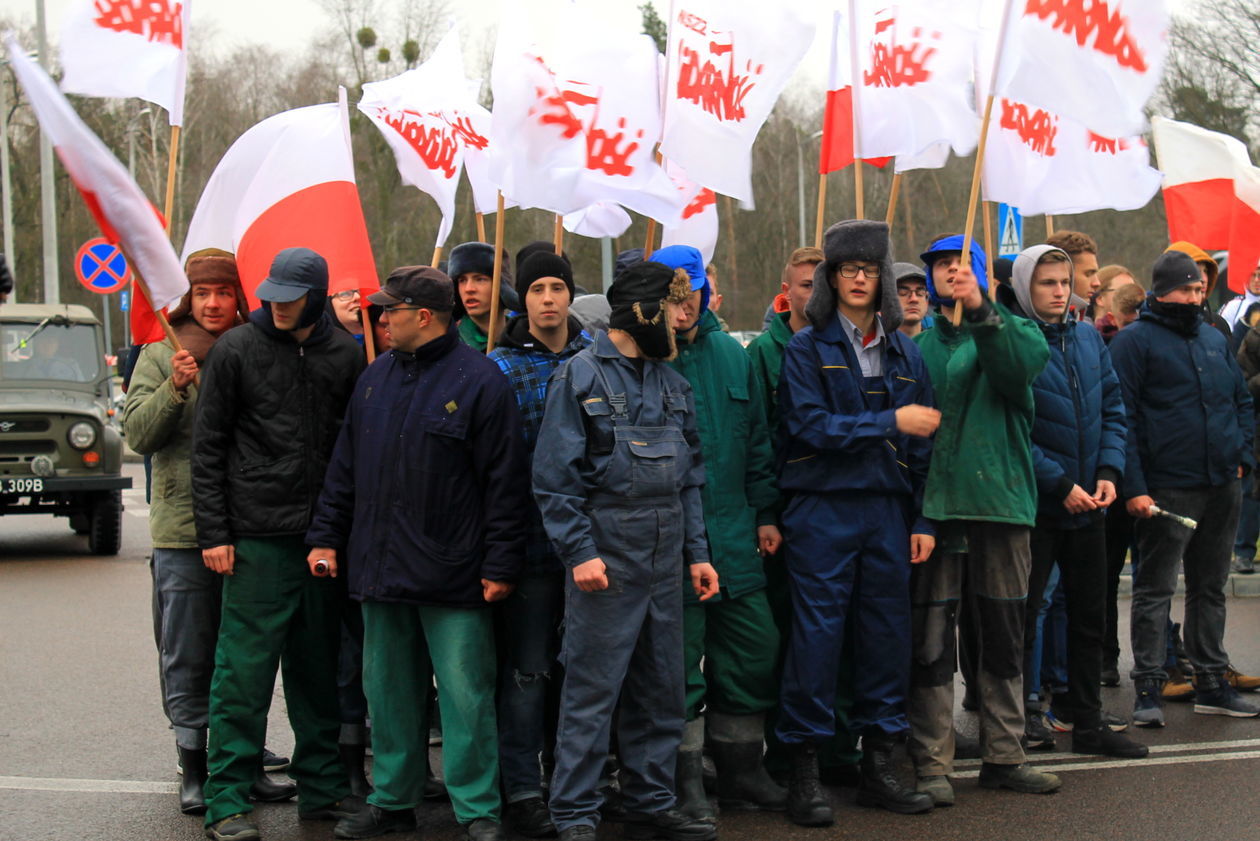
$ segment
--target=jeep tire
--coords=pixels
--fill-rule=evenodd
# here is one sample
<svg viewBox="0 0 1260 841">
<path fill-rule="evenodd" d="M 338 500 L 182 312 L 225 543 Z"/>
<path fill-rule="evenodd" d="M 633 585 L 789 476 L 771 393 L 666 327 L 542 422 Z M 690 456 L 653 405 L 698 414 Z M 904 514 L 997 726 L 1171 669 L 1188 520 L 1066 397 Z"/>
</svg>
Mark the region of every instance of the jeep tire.
<svg viewBox="0 0 1260 841">
<path fill-rule="evenodd" d="M 119 550 L 121 539 L 122 513 L 121 491 L 113 490 L 96 494 L 91 504 L 90 515 L 90 528 L 88 534 L 89 551 L 96 555 L 117 555 Z"/>
</svg>

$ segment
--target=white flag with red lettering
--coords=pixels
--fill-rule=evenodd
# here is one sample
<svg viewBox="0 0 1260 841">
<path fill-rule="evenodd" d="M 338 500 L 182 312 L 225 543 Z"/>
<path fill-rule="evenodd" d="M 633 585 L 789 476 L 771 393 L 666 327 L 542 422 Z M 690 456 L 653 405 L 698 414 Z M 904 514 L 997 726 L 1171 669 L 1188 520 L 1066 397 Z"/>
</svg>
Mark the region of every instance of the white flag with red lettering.
<svg viewBox="0 0 1260 841">
<path fill-rule="evenodd" d="M 668 176 L 653 158 L 654 146 L 661 133 L 657 52 L 650 38 L 609 29 L 607 23 L 574 7 L 543 32 L 533 32 L 522 14 L 501 24 L 492 75 L 494 106 L 491 135 L 491 172 L 501 189 L 522 207 L 539 207 L 560 214 L 574 213 L 599 202 L 612 202 L 665 223 L 676 219 L 681 209 Z"/>
<path fill-rule="evenodd" d="M 589 207 L 564 216 L 562 224 L 565 230 L 574 234 L 594 238 L 613 238 L 622 236 L 632 223 L 632 219 L 623 208 L 613 202 L 597 202 Z"/>
<path fill-rule="evenodd" d="M 454 221 L 456 193 L 467 147 L 487 145 L 488 141 L 476 132 L 468 114 L 476 105 L 473 84 L 465 79 L 457 29 L 451 28 L 427 62 L 392 79 L 365 85 L 358 109 L 375 124 L 394 153 L 403 181 L 419 189 L 434 199 L 443 214 L 434 246 L 445 245 Z"/>
<path fill-rule="evenodd" d="M 1065 117 L 1005 98 L 995 100 L 983 168 L 984 199 L 1018 206 L 1025 215 L 1079 213 L 1103 209 L 1134 210 L 1145 206 L 1160 188 L 1161 174 L 1150 166 L 1150 152 L 1142 137 L 1106 138 Z"/>
<path fill-rule="evenodd" d="M 76 94 L 101 97 L 140 98 L 167 109 L 170 125 L 182 125 L 187 65 L 186 50 L 191 0 L 74 0 L 61 31 L 62 90 Z"/>
<path fill-rule="evenodd" d="M 1168 49 L 1169 12 L 1167 0 L 1006 0 L 1010 5 L 996 88 L 997 94 L 1082 123 L 1086 128 L 1110 137 L 1130 137 L 1141 133 L 1147 128 L 1143 109 L 1159 83 Z"/>
<path fill-rule="evenodd" d="M 959 157 L 971 154 L 978 144 L 978 120 L 970 93 L 977 36 L 975 5 L 955 0 L 946 6 L 937 0 L 904 0 L 878 8 L 869 0 L 856 0 L 851 5 L 858 13 L 853 25 L 853 61 L 860 83 L 857 87 L 857 152 L 863 158 L 918 155 L 938 143 L 947 143 Z"/>
<path fill-rule="evenodd" d="M 661 149 L 663 155 L 684 168 L 691 179 L 719 193 L 732 196 L 749 206 L 752 202 L 751 152 L 756 136 L 793 73 L 808 51 L 814 36 L 811 10 L 800 0 L 786 0 L 772 4 L 751 0 L 676 0 L 669 25 L 664 127 Z"/>
<path fill-rule="evenodd" d="M 719 220 L 717 208 L 717 197 L 714 191 L 689 179 L 684 169 L 671 161 L 667 161 L 666 169 L 686 202 L 678 225 L 663 230 L 662 247 L 673 245 L 687 245 L 697 248 L 701 253 L 706 264 L 712 261 L 717 245 L 719 233 Z"/>
<path fill-rule="evenodd" d="M 339 102 L 294 109 L 269 117 L 246 131 L 224 154 L 201 195 L 184 244 L 184 258 L 204 248 L 218 248 L 235 254 L 240 275 L 251 306 L 259 305 L 254 290 L 266 276 L 275 254 L 288 247 L 307 247 L 321 254 L 329 264 L 329 292 L 346 290 L 375 291 L 379 283 L 357 189 L 350 141 L 348 109 L 343 88 Z"/>
<path fill-rule="evenodd" d="M 187 281 L 156 210 L 133 179 L 100 139 L 85 125 L 47 74 L 31 60 L 10 33 L 6 38 L 11 66 L 34 111 L 39 124 L 83 197 L 106 239 L 122 246 L 137 273 L 144 279 L 158 309 L 178 302 L 188 288 Z"/>
</svg>

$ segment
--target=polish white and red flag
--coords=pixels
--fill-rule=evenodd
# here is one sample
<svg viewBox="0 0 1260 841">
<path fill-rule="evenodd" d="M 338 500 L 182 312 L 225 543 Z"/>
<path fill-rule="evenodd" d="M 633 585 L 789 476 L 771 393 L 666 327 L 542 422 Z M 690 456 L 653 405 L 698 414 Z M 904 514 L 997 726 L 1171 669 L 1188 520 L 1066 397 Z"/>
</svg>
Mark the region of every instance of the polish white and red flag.
<svg viewBox="0 0 1260 841">
<path fill-rule="evenodd" d="M 683 168 L 671 161 L 667 161 L 666 169 L 686 202 L 678 226 L 664 228 L 661 247 L 673 245 L 687 245 L 697 248 L 701 253 L 706 264 L 712 261 L 719 237 L 719 219 L 717 207 L 717 196 L 714 191 L 691 180 Z"/>
<path fill-rule="evenodd" d="M 329 292 L 357 289 L 366 294 L 380 287 L 355 180 L 344 88 L 339 102 L 294 109 L 269 117 L 246 131 L 226 152 L 210 178 L 200 198 L 184 243 L 184 258 L 202 249 L 215 248 L 234 253 L 251 308 L 259 304 L 254 292 L 265 277 L 277 252 L 288 247 L 308 247 L 323 256 L 329 265 Z"/>
<path fill-rule="evenodd" d="M 101 97 L 139 98 L 167 109 L 170 125 L 182 125 L 187 69 L 187 37 L 189 32 L 190 0 L 74 0 L 66 16 L 61 33 L 62 90 L 76 94 Z"/>
<path fill-rule="evenodd" d="M 681 210 L 671 181 L 654 158 L 654 146 L 661 134 L 658 64 L 654 42 L 646 36 L 618 31 L 579 7 L 573 7 L 543 31 L 534 29 L 521 13 L 501 24 L 492 73 L 494 100 L 491 135 L 491 174 L 504 193 L 523 207 L 537 207 L 561 214 L 575 213 L 601 202 L 610 202 L 666 223 L 676 219 Z"/>
<path fill-rule="evenodd" d="M 432 197 L 443 215 L 434 246 L 445 245 L 454 221 L 456 192 L 468 148 L 484 150 L 490 141 L 474 127 L 471 112 L 477 107 L 475 84 L 465 78 L 457 28 L 451 28 L 426 63 L 391 79 L 365 85 L 358 107 L 378 128 L 393 152 L 403 181 Z"/>
<path fill-rule="evenodd" d="M 1106 209 L 1125 211 L 1143 208 L 1158 192 L 1162 175 L 1150 165 L 1150 151 L 1142 137 L 1106 138 L 1065 117 L 1003 97 L 995 100 L 983 167 L 984 199 L 1018 206 L 1024 215 L 1080 213 Z"/>
<path fill-rule="evenodd" d="M 1242 266 L 1242 271 L 1230 272 L 1230 287 L 1241 293 L 1251 269 L 1260 257 L 1260 170 L 1252 166 L 1247 147 L 1237 138 L 1187 123 L 1156 116 L 1151 120 L 1158 163 L 1164 174 L 1163 191 L 1170 241 L 1189 241 L 1205 249 L 1229 249 L 1231 266 Z"/>
<path fill-rule="evenodd" d="M 98 137 L 85 125 L 49 76 L 31 60 L 10 33 L 5 40 L 12 68 L 34 111 L 39 124 L 87 205 L 105 238 L 112 243 L 121 245 L 134 269 L 145 281 L 156 307 L 163 308 L 176 303 L 188 289 L 186 276 L 166 234 L 161 217 L 132 177 Z"/>
<path fill-rule="evenodd" d="M 978 144 L 978 121 L 973 104 L 971 80 L 978 33 L 974 3 L 952 2 L 946 6 L 937 0 L 907 0 L 886 4 L 863 0 L 850 0 L 851 25 L 838 21 L 837 30 L 847 29 L 852 39 L 846 50 L 852 69 L 854 101 L 856 153 L 865 159 L 919 155 L 943 143 L 961 157 L 970 154 Z M 833 65 L 844 64 L 839 41 L 833 48 Z"/>
<path fill-rule="evenodd" d="M 996 87 L 997 94 L 1076 121 L 1107 137 L 1133 137 L 1147 129 L 1143 109 L 1159 83 L 1168 49 L 1169 11 L 1166 0 L 1007 0 L 1006 27 Z"/>
<path fill-rule="evenodd" d="M 800 0 L 766 3 L 755 0 L 676 0 L 669 25 L 663 137 L 660 145 L 663 155 L 683 167 L 692 180 L 719 193 L 732 196 L 748 207 L 752 205 L 751 152 L 755 139 L 781 93 L 812 44 L 815 29 L 809 7 Z"/>
</svg>

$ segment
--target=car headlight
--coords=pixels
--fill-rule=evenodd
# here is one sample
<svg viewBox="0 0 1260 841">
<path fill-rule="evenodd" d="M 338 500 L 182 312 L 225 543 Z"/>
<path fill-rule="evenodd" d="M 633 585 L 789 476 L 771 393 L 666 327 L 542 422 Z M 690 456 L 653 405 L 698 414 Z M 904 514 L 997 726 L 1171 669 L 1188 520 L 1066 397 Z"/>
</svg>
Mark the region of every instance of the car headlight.
<svg viewBox="0 0 1260 841">
<path fill-rule="evenodd" d="M 67 438 L 70 444 L 77 449 L 81 450 L 86 449 L 94 444 L 97 437 L 97 433 L 94 426 L 87 422 L 78 422 L 70 427 L 67 434 Z"/>
</svg>

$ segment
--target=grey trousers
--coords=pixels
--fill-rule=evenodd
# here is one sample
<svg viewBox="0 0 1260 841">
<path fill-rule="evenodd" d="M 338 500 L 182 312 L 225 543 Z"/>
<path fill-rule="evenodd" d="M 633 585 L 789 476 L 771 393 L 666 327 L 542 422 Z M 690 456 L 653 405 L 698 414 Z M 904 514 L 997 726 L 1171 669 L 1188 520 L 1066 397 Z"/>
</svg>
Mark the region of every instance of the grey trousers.
<svg viewBox="0 0 1260 841">
<path fill-rule="evenodd" d="M 1165 517 L 1136 520 L 1140 562 L 1135 573 L 1131 606 L 1131 640 L 1135 664 L 1131 677 L 1135 680 L 1165 680 L 1166 632 L 1170 604 L 1176 588 L 1178 563 L 1184 561 L 1186 592 L 1183 638 L 1187 655 L 1197 671 L 1221 675 L 1227 668 L 1229 659 L 1223 647 L 1226 607 L 1225 590 L 1241 506 L 1240 483 L 1232 482 L 1216 487 L 1156 490 L 1150 493 L 1160 508 L 1198 521 L 1198 528 L 1193 531 Z"/>
<path fill-rule="evenodd" d="M 908 752 L 920 777 L 952 773 L 955 744 L 953 721 L 957 615 L 960 600 L 967 599 L 978 626 L 979 646 L 976 676 L 980 709 L 980 736 L 984 762 L 998 764 L 1021 764 L 1025 758 L 1020 739 L 1024 729 L 1024 707 L 1022 693 L 1022 660 L 1024 615 L 1031 561 L 1028 526 L 962 520 L 954 525 L 966 528 L 967 552 L 936 555 L 913 569 L 911 578 L 913 655 L 908 710 L 911 729 Z"/>
<path fill-rule="evenodd" d="M 204 566 L 200 549 L 155 548 L 151 563 L 153 586 L 152 608 L 155 640 L 159 654 L 159 671 L 164 710 L 175 733 L 177 746 L 197 751 L 206 748 L 210 683 L 213 674 L 221 608 L 222 577 Z"/>
</svg>

